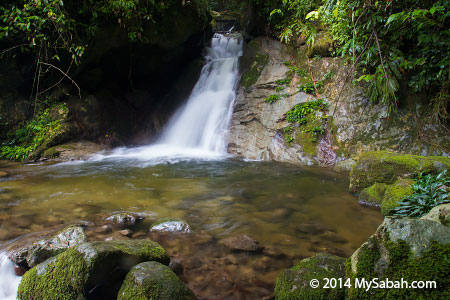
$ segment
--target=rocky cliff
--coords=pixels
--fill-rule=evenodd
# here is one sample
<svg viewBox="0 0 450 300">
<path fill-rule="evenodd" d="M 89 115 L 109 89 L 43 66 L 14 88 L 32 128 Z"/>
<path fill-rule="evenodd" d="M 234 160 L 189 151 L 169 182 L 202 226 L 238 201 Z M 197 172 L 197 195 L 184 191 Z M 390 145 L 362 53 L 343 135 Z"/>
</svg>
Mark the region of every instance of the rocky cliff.
<svg viewBox="0 0 450 300">
<path fill-rule="evenodd" d="M 388 150 L 403 153 L 427 155 L 450 155 L 450 138 L 437 126 L 427 125 L 426 115 L 427 107 L 421 104 L 420 97 L 409 96 L 407 92 L 403 93 L 397 110 L 390 113 L 385 105 L 372 103 L 368 100 L 363 84 L 353 82 L 351 65 L 342 58 L 330 57 L 332 43 L 324 34 L 311 51 L 303 45 L 295 49 L 288 47 L 273 39 L 260 37 L 249 42 L 241 62 L 242 78 L 236 99 L 229 138 L 229 152 L 250 159 L 272 160 L 311 165 L 331 165 L 364 152 L 374 150 Z"/>
</svg>

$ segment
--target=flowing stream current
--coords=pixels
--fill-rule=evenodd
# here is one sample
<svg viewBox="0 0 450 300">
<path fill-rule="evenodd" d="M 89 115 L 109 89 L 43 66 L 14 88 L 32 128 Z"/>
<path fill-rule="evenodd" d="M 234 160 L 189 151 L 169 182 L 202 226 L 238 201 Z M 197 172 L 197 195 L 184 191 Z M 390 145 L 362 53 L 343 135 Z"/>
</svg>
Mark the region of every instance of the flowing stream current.
<svg viewBox="0 0 450 300">
<path fill-rule="evenodd" d="M 341 174 L 325 169 L 300 167 L 282 163 L 246 161 L 226 155 L 227 133 L 235 99 L 235 91 L 239 77 L 238 62 L 243 46 L 242 38 L 216 34 L 207 50 L 206 61 L 198 81 L 188 100 L 174 115 L 155 144 L 141 147 L 123 148 L 94 155 L 88 161 L 53 164 L 22 165 L 10 162 L 0 162 L 0 168 L 10 175 L 0 179 L 0 299 L 14 300 L 21 277 L 14 275 L 14 265 L 7 257 L 5 250 L 15 242 L 32 234 L 42 235 L 74 223 L 85 223 L 88 240 L 152 238 L 166 248 L 172 259 L 178 260 L 182 266 L 181 278 L 199 299 L 270 299 L 277 276 L 282 269 L 290 267 L 301 259 L 325 251 L 348 257 L 373 233 L 382 220 L 378 210 L 359 206 L 355 198 L 348 193 L 348 174 Z M 108 223 L 107 218 L 116 212 L 129 212 L 141 215 L 145 220 L 131 227 L 132 237 L 122 236 L 114 226 L 109 233 L 99 229 Z M 149 233 L 149 228 L 153 222 L 165 217 L 182 219 L 190 225 L 192 233 L 185 235 L 161 235 Z M 230 250 L 222 241 L 244 234 L 257 240 L 263 249 L 256 252 L 238 252 Z"/>
</svg>

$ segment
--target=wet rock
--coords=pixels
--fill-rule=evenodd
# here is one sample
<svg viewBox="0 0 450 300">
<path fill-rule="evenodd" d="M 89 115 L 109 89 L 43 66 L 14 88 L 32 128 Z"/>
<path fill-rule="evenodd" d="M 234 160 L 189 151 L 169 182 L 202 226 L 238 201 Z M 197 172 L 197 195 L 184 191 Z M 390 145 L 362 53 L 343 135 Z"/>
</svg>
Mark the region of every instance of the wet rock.
<svg viewBox="0 0 450 300">
<path fill-rule="evenodd" d="M 123 229 L 125 230 L 118 231 L 119 234 L 126 237 L 131 237 L 133 233 L 134 232 L 129 229 Z"/>
<path fill-rule="evenodd" d="M 346 276 L 351 279 L 358 278 L 364 278 L 369 281 L 376 277 L 380 283 L 387 278 L 391 281 L 402 280 L 409 282 L 423 280 L 437 280 L 437 289 L 407 289 L 397 288 L 396 299 L 447 299 L 450 285 L 450 265 L 447 257 L 450 252 L 450 228 L 443 225 L 439 222 L 427 219 L 415 219 L 386 217 L 384 221 L 378 228 L 375 234 L 370 237 L 359 249 L 355 251 L 347 263 Z M 392 289 L 356 289 L 353 285 L 348 292 L 348 299 L 390 299 Z"/>
<path fill-rule="evenodd" d="M 194 295 L 184 284 L 169 267 L 154 261 L 149 262 L 144 262 L 133 267 L 127 275 L 118 294 L 117 299 L 120 300 L 133 300 L 137 299 L 148 300 L 192 300 L 196 299 Z"/>
<path fill-rule="evenodd" d="M 177 259 L 171 259 L 169 266 L 170 268 L 175 274 L 180 275 L 183 273 L 183 264 L 182 266 L 181 260 Z"/>
<path fill-rule="evenodd" d="M 181 220 L 175 219 L 163 219 L 151 225 L 150 232 L 181 233 L 189 233 L 191 232 L 190 227 L 188 224 Z"/>
<path fill-rule="evenodd" d="M 258 241 L 244 234 L 245 235 L 241 235 L 227 238 L 221 241 L 220 242 L 220 243 L 233 250 L 242 251 L 257 251 L 263 248 L 259 245 Z"/>
<path fill-rule="evenodd" d="M 145 261 L 157 261 L 164 264 L 168 264 L 170 259 L 166 251 L 156 243 L 148 240 L 130 240 L 126 241 L 96 242 L 83 243 L 47 260 L 33 268 L 24 275 L 18 290 L 18 298 L 22 300 L 41 299 L 55 299 L 55 295 L 60 299 L 86 299 L 89 294 L 89 299 L 114 299 L 117 295 L 123 278 L 133 266 Z"/>
<path fill-rule="evenodd" d="M 11 245 L 7 250 L 10 258 L 15 264 L 31 268 L 47 259 L 60 253 L 71 247 L 73 247 L 86 241 L 86 236 L 82 227 L 78 226 L 69 226 L 55 234 L 45 238 L 36 240 L 35 238 L 25 239 Z"/>
<path fill-rule="evenodd" d="M 333 168 L 334 171 L 339 172 L 350 172 L 352 167 L 356 164 L 356 161 L 352 159 L 346 159 L 348 160 L 344 160 L 337 162 Z"/>
<path fill-rule="evenodd" d="M 109 216 L 111 217 L 106 218 L 107 221 L 109 221 L 114 224 L 124 226 L 131 226 L 144 219 L 144 218 L 138 215 L 126 212 L 122 212 Z"/>
<path fill-rule="evenodd" d="M 23 276 L 28 270 L 28 269 L 22 266 L 20 266 L 16 264 L 15 266 L 14 264 L 14 271 L 15 275 L 19 276 Z"/>
<path fill-rule="evenodd" d="M 305 299 L 330 300 L 345 299 L 345 288 L 321 288 L 325 278 L 345 278 L 345 258 L 340 257 L 325 253 L 321 253 L 309 258 L 304 259 L 295 266 L 282 272 L 277 279 L 275 290 L 275 299 L 280 300 Z M 313 279 L 319 280 L 320 286 L 317 288 L 312 288 L 309 282 Z"/>
</svg>

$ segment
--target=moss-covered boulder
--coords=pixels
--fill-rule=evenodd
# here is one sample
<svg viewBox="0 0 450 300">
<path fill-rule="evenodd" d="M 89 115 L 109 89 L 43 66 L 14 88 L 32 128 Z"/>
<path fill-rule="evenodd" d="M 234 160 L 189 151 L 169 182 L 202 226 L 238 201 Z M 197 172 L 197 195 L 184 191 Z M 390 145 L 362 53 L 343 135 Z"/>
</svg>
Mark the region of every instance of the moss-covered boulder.
<svg viewBox="0 0 450 300">
<path fill-rule="evenodd" d="M 126 278 L 121 287 L 117 297 L 118 300 L 192 300 L 197 299 L 194 295 L 184 284 L 169 267 L 154 261 L 149 262 L 144 262 L 133 267 L 127 275 Z"/>
<path fill-rule="evenodd" d="M 384 216 L 389 215 L 391 210 L 399 206 L 399 202 L 404 198 L 413 194 L 414 192 L 411 186 L 415 182 L 410 179 L 399 179 L 393 184 L 387 186 L 383 200 L 381 204 L 381 211 Z"/>
<path fill-rule="evenodd" d="M 372 206 L 380 206 L 384 198 L 386 190 L 388 186 L 387 184 L 381 183 L 376 183 L 371 186 L 362 190 L 360 194 L 358 196 L 358 201 L 360 204 Z"/>
<path fill-rule="evenodd" d="M 343 258 L 326 253 L 321 253 L 309 258 L 307 258 L 301 261 L 295 266 L 282 272 L 277 279 L 275 290 L 275 300 L 333 300 L 345 298 L 345 289 L 335 288 L 326 289 L 322 287 L 325 278 L 344 278 L 345 274 L 345 258 Z M 321 285 L 317 288 L 312 288 L 309 282 L 313 279 L 317 279 Z"/>
<path fill-rule="evenodd" d="M 391 184 L 400 178 L 409 178 L 421 172 L 438 172 L 450 168 L 450 158 L 438 156 L 429 156 L 429 157 L 413 155 L 400 154 L 384 151 L 365 152 L 360 156 L 357 162 L 352 168 L 350 176 L 350 191 L 353 193 L 359 193 L 365 188 L 369 187 L 375 183 L 382 183 Z"/>
<path fill-rule="evenodd" d="M 49 232 L 38 238 L 32 235 L 11 245 L 7 250 L 9 257 L 16 265 L 27 268 L 31 268 L 51 257 L 56 255 L 64 251 L 68 248 L 78 245 L 87 241 L 87 239 L 82 226 L 71 225 L 57 232 Z"/>
<path fill-rule="evenodd" d="M 432 220 L 387 217 L 379 227 L 374 235 L 356 251 L 348 260 L 346 266 L 346 276 L 354 281 L 348 292 L 348 299 L 355 299 L 359 300 L 370 299 L 450 299 L 450 265 L 447 260 L 450 255 L 450 228 Z M 395 288 L 382 288 L 376 289 L 356 288 L 355 283 L 356 278 L 368 281 L 376 279 L 380 285 L 386 284 L 386 279 L 392 282 L 404 280 L 410 283 L 414 281 L 436 281 L 436 288 L 430 289 L 408 289 L 399 287 Z"/>
<path fill-rule="evenodd" d="M 450 204 L 442 204 L 440 205 L 435 207 L 427 214 L 420 219 L 429 220 L 430 220 L 438 222 L 445 226 L 450 227 Z"/>
<path fill-rule="evenodd" d="M 83 243 L 47 260 L 25 273 L 18 290 L 18 299 L 23 300 L 35 299 L 48 300 L 55 300 L 62 299 L 66 300 L 99 299 L 115 299 L 121 283 L 128 272 L 134 265 L 146 261 L 157 261 L 165 264 L 169 264 L 170 259 L 166 251 L 156 243 L 148 240 L 135 240 L 131 241 L 116 241 Z"/>
<path fill-rule="evenodd" d="M 334 42 L 332 38 L 332 36 L 330 32 L 326 30 L 322 30 L 322 31 L 317 32 L 314 43 L 312 47 L 309 51 L 309 55 L 311 56 L 315 56 L 326 57 L 331 56 L 332 53 L 334 48 Z"/>
</svg>

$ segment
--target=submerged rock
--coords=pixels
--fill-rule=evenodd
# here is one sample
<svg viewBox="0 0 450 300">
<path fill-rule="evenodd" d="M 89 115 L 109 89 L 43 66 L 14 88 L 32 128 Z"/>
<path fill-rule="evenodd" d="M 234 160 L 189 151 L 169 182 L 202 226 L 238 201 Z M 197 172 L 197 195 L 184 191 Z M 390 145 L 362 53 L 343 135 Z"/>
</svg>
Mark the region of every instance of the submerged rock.
<svg viewBox="0 0 450 300">
<path fill-rule="evenodd" d="M 10 259 L 19 266 L 30 268 L 44 261 L 50 257 L 54 256 L 62 252 L 71 247 L 73 247 L 87 241 L 87 239 L 83 228 L 79 226 L 69 226 L 60 231 L 52 236 L 36 240 L 30 239 L 32 240 L 22 240 L 10 246 L 8 250 Z"/>
<path fill-rule="evenodd" d="M 115 299 L 121 283 L 126 274 L 134 265 L 146 261 L 157 261 L 164 264 L 168 264 L 170 259 L 166 251 L 156 243 L 148 240 L 133 240 L 127 241 L 93 242 L 81 244 L 43 262 L 25 273 L 18 290 L 18 299 L 24 300 L 33 299 L 71 299 L 75 300 L 88 299 Z"/>
<path fill-rule="evenodd" d="M 322 288 L 325 282 L 324 278 L 342 278 L 344 281 L 345 271 L 345 258 L 326 253 L 321 253 L 309 258 L 304 259 L 295 266 L 289 269 L 284 270 L 277 278 L 275 290 L 275 299 L 280 300 L 300 300 L 304 299 L 325 300 L 345 299 L 345 288 Z M 311 288 L 310 281 L 314 279 L 318 280 L 319 286 L 316 288 Z"/>
<path fill-rule="evenodd" d="M 125 226 L 131 226 L 144 219 L 143 217 L 136 214 L 134 214 L 126 212 L 120 212 L 122 213 L 117 213 L 110 216 L 111 217 L 106 218 L 106 220 L 118 225 Z"/>
<path fill-rule="evenodd" d="M 244 251 L 256 251 L 261 249 L 262 248 L 259 244 L 258 241 L 244 234 L 245 235 L 241 235 L 227 238 L 221 241 L 220 243 L 233 250 Z"/>
<path fill-rule="evenodd" d="M 368 282 L 376 277 L 379 283 L 386 280 L 395 281 L 403 280 L 410 283 L 414 281 L 433 280 L 437 282 L 436 288 L 428 289 L 408 289 L 396 287 L 389 289 L 375 289 L 355 288 L 354 284 L 348 291 L 348 299 L 448 299 L 450 294 L 450 266 L 448 259 L 450 252 L 450 228 L 445 226 L 438 222 L 427 219 L 416 219 L 387 217 L 379 227 L 374 235 L 365 243 L 348 259 L 346 273 L 347 278 L 365 278 Z"/>
<path fill-rule="evenodd" d="M 364 189 L 376 183 L 381 183 L 392 184 L 398 179 L 405 178 L 409 178 L 421 172 L 438 172 L 450 167 L 450 158 L 438 156 L 429 156 L 429 157 L 413 155 L 400 154 L 384 151 L 364 152 L 359 158 L 355 166 L 352 168 L 350 176 L 350 191 L 354 193 L 358 193 Z"/>
<path fill-rule="evenodd" d="M 189 233 L 191 232 L 190 227 L 188 224 L 181 220 L 175 219 L 163 219 L 151 225 L 150 232 L 158 232 L 177 233 Z"/>
<path fill-rule="evenodd" d="M 118 300 L 133 300 L 137 299 L 144 300 L 193 300 L 197 298 L 194 295 L 175 274 L 170 268 L 158 262 L 153 261 L 149 262 L 144 262 L 133 267 L 127 275 L 121 287 L 117 297 Z"/>
</svg>

